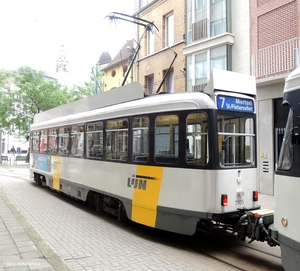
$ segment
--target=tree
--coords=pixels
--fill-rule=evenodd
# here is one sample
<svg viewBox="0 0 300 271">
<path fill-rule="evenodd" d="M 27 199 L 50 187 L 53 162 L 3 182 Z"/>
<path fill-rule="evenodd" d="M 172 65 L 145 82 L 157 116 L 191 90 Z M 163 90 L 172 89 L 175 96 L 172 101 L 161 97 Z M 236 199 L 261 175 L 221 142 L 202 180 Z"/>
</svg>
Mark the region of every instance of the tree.
<svg viewBox="0 0 300 271">
<path fill-rule="evenodd" d="M 41 112 L 54 108 L 61 105 L 75 101 L 94 94 L 96 85 L 94 77 L 91 77 L 91 81 L 87 82 L 80 86 L 74 86 L 69 88 L 60 84 L 57 79 L 50 77 L 43 71 L 37 71 L 29 67 L 24 66 L 13 72 L 10 71 L 0 70 L 0 122 L 2 125 L 2 129 L 9 131 L 20 137 L 27 137 L 29 134 L 30 126 L 33 122 L 34 115 Z M 98 76 L 99 82 L 103 82 L 102 78 L 103 74 L 101 72 Z"/>
<path fill-rule="evenodd" d="M 65 104 L 79 98 L 74 96 L 74 90 L 61 85 L 57 80 L 48 76 L 43 71 L 37 71 L 29 67 L 22 67 L 13 72 L 0 71 L 0 89 L 2 90 L 0 93 L 0 120 L 3 128 L 12 132 L 18 131 L 19 136 L 28 136 L 34 115 L 40 112 L 45 111 L 63 104 Z"/>
<path fill-rule="evenodd" d="M 103 71 L 96 70 L 98 71 L 96 72 L 95 73 L 93 69 L 93 74 L 90 78 L 90 82 L 86 82 L 82 85 L 80 86 L 73 86 L 72 90 L 73 90 L 74 95 L 74 99 L 76 100 L 102 92 L 104 89 L 104 82 L 103 84 L 104 78 L 103 80 L 104 75 Z M 96 78 L 97 76 L 97 80 L 96 82 Z M 98 69 L 98 67 L 95 68 Z"/>
</svg>

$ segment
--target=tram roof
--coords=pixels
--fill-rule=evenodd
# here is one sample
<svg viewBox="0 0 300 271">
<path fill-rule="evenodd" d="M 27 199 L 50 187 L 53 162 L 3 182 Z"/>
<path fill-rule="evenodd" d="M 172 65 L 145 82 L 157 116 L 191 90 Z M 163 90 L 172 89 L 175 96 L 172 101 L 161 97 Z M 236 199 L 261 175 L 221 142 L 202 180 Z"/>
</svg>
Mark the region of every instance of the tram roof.
<svg viewBox="0 0 300 271">
<path fill-rule="evenodd" d="M 119 118 L 134 115 L 141 115 L 162 112 L 177 112 L 181 110 L 208 109 L 216 109 L 216 105 L 209 95 L 202 92 L 184 92 L 180 93 L 165 93 L 157 94 L 138 99 L 135 99 L 131 101 L 120 103 L 84 111 L 71 114 L 63 115 L 58 116 L 56 111 L 51 110 L 52 118 L 49 111 L 44 119 L 39 118 L 39 121 L 35 121 L 30 128 L 35 129 L 44 129 L 48 127 L 52 127 L 84 122 L 89 122 L 109 118 Z"/>
<path fill-rule="evenodd" d="M 124 117 L 132 115 L 147 114 L 157 112 L 174 112 L 182 110 L 207 109 L 216 109 L 215 98 L 216 92 L 221 91 L 235 93 L 239 96 L 244 93 L 252 95 L 256 94 L 255 78 L 248 75 L 239 74 L 226 71 L 218 70 L 214 69 L 210 80 L 203 92 L 191 92 L 169 93 L 163 93 L 145 97 L 142 86 L 137 82 L 133 83 L 102 93 L 95 95 L 64 105 L 49 110 L 35 115 L 34 120 L 33 129 L 44 129 L 49 127 L 65 125 L 74 123 L 94 121 L 106 118 L 115 118 Z"/>
<path fill-rule="evenodd" d="M 296 90 L 296 89 L 300 89 L 300 67 L 298 67 L 287 76 L 285 82 L 284 93 Z"/>
<path fill-rule="evenodd" d="M 125 102 L 143 98 L 144 94 L 142 87 L 138 82 L 135 82 L 130 84 L 91 96 L 78 100 L 68 104 L 62 105 L 52 109 L 39 113 L 34 116 L 34 123 L 48 120 L 60 117 L 74 114 L 92 110 L 99 108 L 105 107 L 111 105 L 123 103 Z"/>
</svg>

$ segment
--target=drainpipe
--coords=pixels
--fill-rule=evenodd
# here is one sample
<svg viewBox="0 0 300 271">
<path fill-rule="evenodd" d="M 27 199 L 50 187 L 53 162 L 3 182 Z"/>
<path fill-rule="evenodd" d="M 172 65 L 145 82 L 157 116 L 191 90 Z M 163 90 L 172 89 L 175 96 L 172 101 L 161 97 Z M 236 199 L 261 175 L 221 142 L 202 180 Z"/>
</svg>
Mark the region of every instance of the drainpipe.
<svg viewBox="0 0 300 271">
<path fill-rule="evenodd" d="M 299 56 L 299 52 L 298 48 L 294 48 L 294 69 L 295 69 L 300 66 Z"/>
</svg>

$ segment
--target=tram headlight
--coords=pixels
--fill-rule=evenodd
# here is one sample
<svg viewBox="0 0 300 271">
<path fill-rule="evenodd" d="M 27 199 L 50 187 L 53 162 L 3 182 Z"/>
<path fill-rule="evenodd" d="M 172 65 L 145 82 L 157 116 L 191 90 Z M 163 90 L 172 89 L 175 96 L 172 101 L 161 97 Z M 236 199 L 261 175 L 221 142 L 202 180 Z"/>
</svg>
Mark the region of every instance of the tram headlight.
<svg viewBox="0 0 300 271">
<path fill-rule="evenodd" d="M 287 227 L 288 223 L 288 222 L 287 218 L 282 218 L 281 220 L 281 224 L 285 227 Z"/>
</svg>

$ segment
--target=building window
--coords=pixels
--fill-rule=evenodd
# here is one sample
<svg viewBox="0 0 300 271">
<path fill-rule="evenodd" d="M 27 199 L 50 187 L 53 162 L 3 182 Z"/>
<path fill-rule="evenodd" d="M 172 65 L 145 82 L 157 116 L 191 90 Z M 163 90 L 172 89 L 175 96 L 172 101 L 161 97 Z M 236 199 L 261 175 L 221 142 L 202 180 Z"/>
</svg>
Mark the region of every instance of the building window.
<svg viewBox="0 0 300 271">
<path fill-rule="evenodd" d="M 225 70 L 229 70 L 228 58 L 228 54 L 231 48 L 229 45 L 222 45 L 224 46 L 217 47 L 198 54 L 191 55 L 187 57 L 187 91 L 202 91 L 206 85 L 208 81 L 210 73 L 211 73 L 213 68 Z"/>
<path fill-rule="evenodd" d="M 154 76 L 152 75 L 148 76 L 147 75 L 146 80 L 147 90 L 146 91 L 148 95 L 152 95 L 154 92 Z"/>
<path fill-rule="evenodd" d="M 169 14 L 171 15 L 166 16 L 165 20 L 166 30 L 165 37 L 166 35 L 166 41 L 168 45 L 168 46 L 172 46 L 174 43 L 174 14 Z"/>
<path fill-rule="evenodd" d="M 211 72 L 213 68 L 215 68 L 225 70 L 227 70 L 227 61 L 226 46 L 222 46 L 210 50 L 210 62 Z"/>
<path fill-rule="evenodd" d="M 227 20 L 228 16 L 227 12 L 227 0 L 187 0 L 187 41 L 187 46 L 193 42 L 213 37 L 227 32 Z"/>
<path fill-rule="evenodd" d="M 213 37 L 224 33 L 227 31 L 226 26 L 226 1 L 224 0 L 220 0 L 218 1 L 212 1 L 212 3 L 210 9 L 210 36 Z"/>
<path fill-rule="evenodd" d="M 207 63 L 207 52 L 203 53 L 195 55 L 195 85 L 199 85 L 207 83 L 207 68 L 208 70 Z"/>
<path fill-rule="evenodd" d="M 152 31 L 148 30 L 147 31 L 147 54 L 153 54 L 154 52 L 154 35 Z"/>
</svg>

